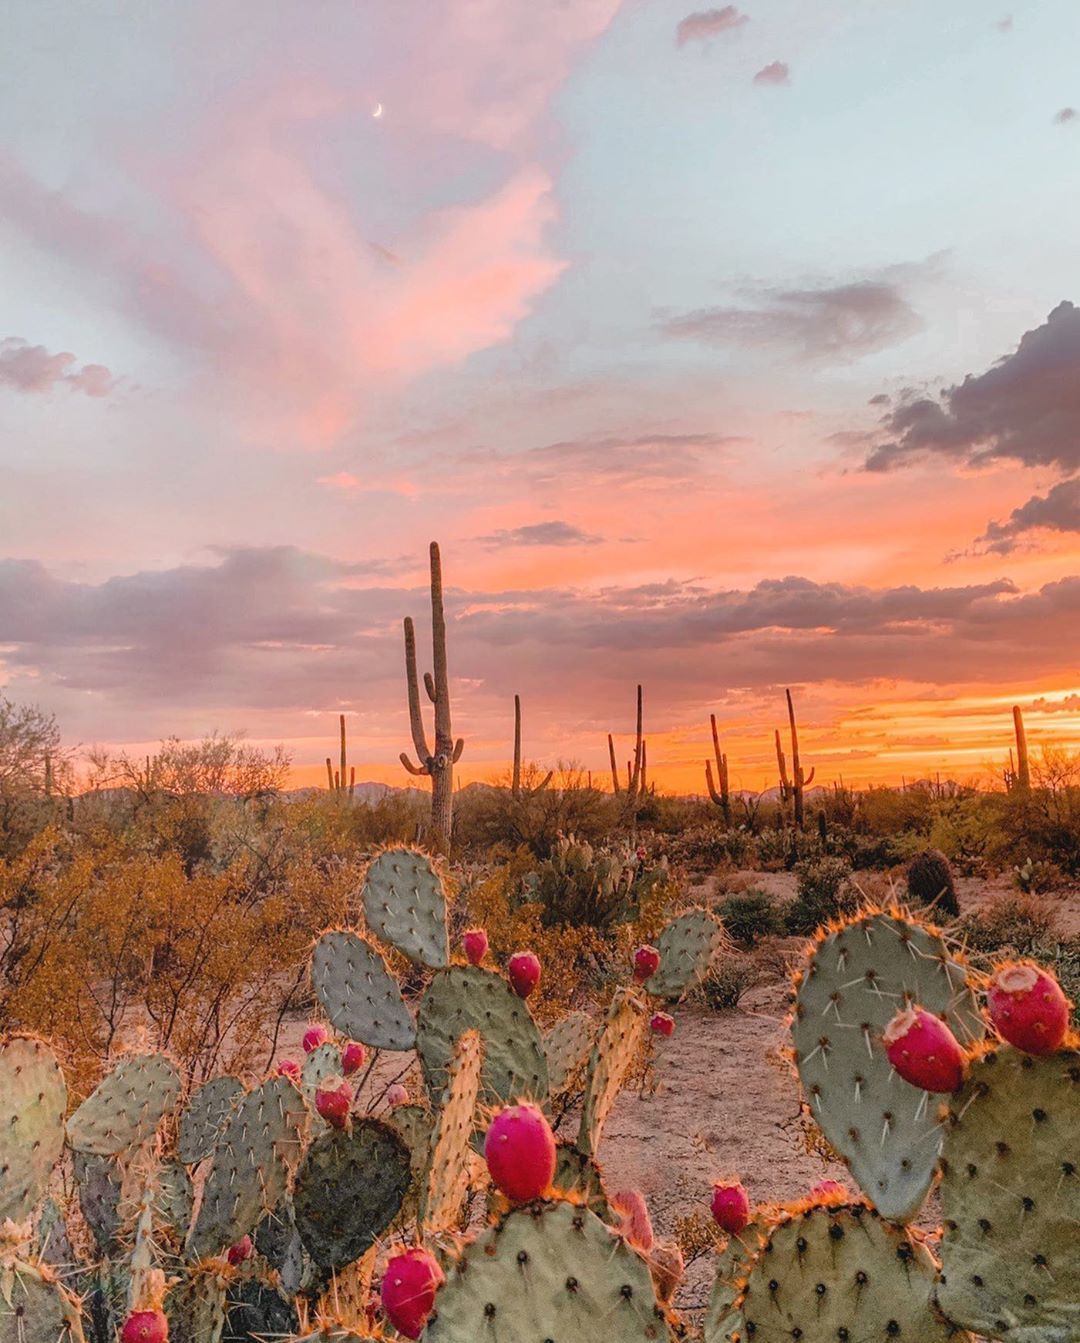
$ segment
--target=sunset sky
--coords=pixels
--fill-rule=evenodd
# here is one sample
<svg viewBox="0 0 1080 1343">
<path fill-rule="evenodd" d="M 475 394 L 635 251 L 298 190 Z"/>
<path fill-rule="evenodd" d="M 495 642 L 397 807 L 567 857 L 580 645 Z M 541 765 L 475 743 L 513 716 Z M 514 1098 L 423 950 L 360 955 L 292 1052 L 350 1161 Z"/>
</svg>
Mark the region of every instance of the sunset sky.
<svg viewBox="0 0 1080 1343">
<path fill-rule="evenodd" d="M 396 758 L 408 743 L 400 617 L 416 617 L 428 666 L 427 542 L 440 541 L 446 575 L 455 730 L 467 739 L 460 778 L 494 778 L 509 762 L 513 693 L 523 696 L 526 755 L 606 770 L 606 732 L 629 738 L 636 682 L 643 682 L 653 776 L 665 787 L 701 791 L 710 711 L 720 718 L 736 787 L 773 782 L 771 734 L 791 684 L 819 782 L 980 773 L 1006 754 L 1014 701 L 1026 705 L 1031 738 L 1080 746 L 1080 16 L 1074 0 L 750 0 L 738 7 L 635 0 L 9 0 L 0 108 L 0 689 L 55 711 L 70 742 L 128 747 L 220 728 L 292 748 L 299 781 L 318 781 L 344 711 L 360 778 L 409 783 Z"/>
</svg>

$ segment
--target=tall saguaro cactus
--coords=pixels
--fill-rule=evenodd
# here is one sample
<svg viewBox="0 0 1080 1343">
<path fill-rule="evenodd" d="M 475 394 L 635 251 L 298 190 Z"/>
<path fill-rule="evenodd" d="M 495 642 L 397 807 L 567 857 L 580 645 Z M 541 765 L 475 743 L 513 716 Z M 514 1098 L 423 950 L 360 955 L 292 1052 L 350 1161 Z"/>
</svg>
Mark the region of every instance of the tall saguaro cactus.
<svg viewBox="0 0 1080 1343">
<path fill-rule="evenodd" d="M 449 849 L 452 825 L 453 767 L 460 757 L 464 746 L 463 738 L 454 739 L 452 730 L 440 551 L 436 541 L 430 544 L 430 581 L 432 616 L 433 672 L 424 674 L 425 690 L 434 707 L 435 742 L 433 751 L 428 746 L 421 709 L 416 659 L 415 631 L 411 617 L 404 618 L 405 654 L 411 733 L 420 765 L 414 765 L 404 751 L 400 756 L 403 766 L 414 776 L 427 775 L 432 779 L 431 844 L 442 853 Z"/>
<path fill-rule="evenodd" d="M 1017 755 L 1015 781 L 1016 786 L 1021 790 L 1026 791 L 1030 789 L 1030 771 L 1026 731 L 1021 708 L 1017 705 L 1013 707 L 1013 715 Z"/>
<path fill-rule="evenodd" d="M 716 769 L 716 776 L 714 781 L 712 763 L 706 759 L 705 767 L 708 790 L 711 800 L 722 809 L 725 825 L 730 825 L 731 817 L 728 757 L 721 749 L 715 714 L 710 714 L 710 721 Z"/>
<path fill-rule="evenodd" d="M 326 757 L 326 763 L 329 791 L 341 794 L 347 793 L 351 796 L 355 789 L 355 767 L 347 768 L 346 717 L 342 713 L 339 718 L 340 752 L 340 767 L 338 771 L 333 770 L 331 757 Z"/>
<path fill-rule="evenodd" d="M 512 797 L 516 800 L 522 796 L 521 771 L 522 754 L 521 749 L 521 704 L 519 694 L 514 694 L 514 744 L 512 786 Z M 543 780 L 538 784 L 525 790 L 526 794 L 532 796 L 545 790 L 553 778 L 553 771 L 549 771 Z"/>
<path fill-rule="evenodd" d="M 627 800 L 631 805 L 645 793 L 646 749 L 643 737 L 643 700 L 642 687 L 639 683 L 637 691 L 636 728 L 634 757 L 632 763 L 628 762 L 626 788 Z M 624 791 L 619 779 L 613 736 L 609 732 L 608 741 L 612 778 L 613 792 L 618 795 Z"/>
<path fill-rule="evenodd" d="M 792 769 L 790 779 L 787 773 L 787 764 L 778 729 L 775 733 L 775 743 L 780 776 L 781 802 L 785 804 L 790 797 L 793 801 L 793 817 L 795 826 L 801 830 L 804 822 L 804 790 L 812 783 L 816 770 L 812 767 L 809 775 L 805 775 L 800 760 L 797 727 L 791 692 L 788 688 L 786 694 L 791 739 Z"/>
</svg>

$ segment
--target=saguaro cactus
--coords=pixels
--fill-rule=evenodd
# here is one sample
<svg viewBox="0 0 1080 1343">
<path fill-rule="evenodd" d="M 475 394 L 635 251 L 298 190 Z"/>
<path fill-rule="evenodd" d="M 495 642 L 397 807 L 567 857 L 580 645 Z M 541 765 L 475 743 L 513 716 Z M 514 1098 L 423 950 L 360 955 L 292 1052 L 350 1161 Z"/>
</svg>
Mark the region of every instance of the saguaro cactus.
<svg viewBox="0 0 1080 1343">
<path fill-rule="evenodd" d="M 710 721 L 716 769 L 716 777 L 714 781 L 711 761 L 705 760 L 706 779 L 711 800 L 722 809 L 725 825 L 730 825 L 731 818 L 728 758 L 721 750 L 715 714 L 710 714 Z"/>
<path fill-rule="evenodd" d="M 797 727 L 791 692 L 788 688 L 786 694 L 791 739 L 792 771 L 790 778 L 787 773 L 786 758 L 782 747 L 779 730 L 775 730 L 775 744 L 780 777 L 781 803 L 785 804 L 789 799 L 793 799 L 793 816 L 796 827 L 801 829 L 804 822 L 804 800 L 805 790 L 813 781 L 816 771 L 813 767 L 809 774 L 805 776 L 800 760 Z"/>
<path fill-rule="evenodd" d="M 330 757 L 326 757 L 326 764 L 329 790 L 342 794 L 347 792 L 351 797 L 355 788 L 355 765 L 350 769 L 347 765 L 346 726 L 346 718 L 342 713 L 339 717 L 340 747 L 340 767 L 338 771 L 334 771 Z"/>
<path fill-rule="evenodd" d="M 519 694 L 514 694 L 514 744 L 512 786 L 512 796 L 515 800 L 521 797 L 522 793 L 521 776 L 521 704 Z M 532 796 L 541 792 L 550 784 L 554 772 L 550 770 L 539 784 L 525 790 L 526 796 Z"/>
<path fill-rule="evenodd" d="M 1026 731 L 1021 708 L 1018 704 L 1012 709 L 1016 742 L 1016 765 L 1015 784 L 1020 790 L 1027 791 L 1030 787 L 1030 771 Z"/>
<path fill-rule="evenodd" d="M 420 763 L 415 766 L 404 752 L 399 755 L 403 765 L 414 776 L 427 775 L 432 779 L 431 841 L 434 848 L 444 852 L 449 849 L 452 825 L 453 767 L 460 757 L 464 746 L 463 738 L 454 739 L 452 732 L 440 551 L 436 541 L 430 544 L 430 580 L 432 613 L 433 673 L 424 673 L 424 684 L 428 697 L 434 706 L 435 734 L 434 752 L 428 746 L 421 711 L 417 670 L 414 626 L 411 617 L 404 618 L 404 636 L 410 722 L 414 746 Z"/>
<path fill-rule="evenodd" d="M 645 793 L 646 750 L 643 738 L 643 698 L 642 687 L 639 683 L 637 690 L 635 750 L 632 762 L 628 762 L 626 787 L 627 801 L 632 804 Z M 608 733 L 608 742 L 612 776 L 613 792 L 618 795 L 623 791 L 618 775 L 614 742 L 612 735 Z"/>
</svg>

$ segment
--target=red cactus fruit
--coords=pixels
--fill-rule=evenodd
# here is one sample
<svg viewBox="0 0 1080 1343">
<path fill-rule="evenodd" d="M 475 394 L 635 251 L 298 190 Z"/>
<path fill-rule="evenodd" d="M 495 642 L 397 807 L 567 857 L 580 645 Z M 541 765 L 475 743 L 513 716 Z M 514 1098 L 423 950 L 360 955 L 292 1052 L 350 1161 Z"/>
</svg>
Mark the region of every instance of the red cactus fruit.
<svg viewBox="0 0 1080 1343">
<path fill-rule="evenodd" d="M 302 1043 L 305 1053 L 310 1053 L 329 1040 L 330 1036 L 328 1028 L 320 1023 L 311 1023 L 302 1037 Z"/>
<path fill-rule="evenodd" d="M 675 1031 L 675 1021 L 668 1013 L 658 1012 L 651 1017 L 649 1025 L 652 1032 L 669 1039 Z"/>
<path fill-rule="evenodd" d="M 630 1189 L 616 1192 L 608 1197 L 609 1206 L 619 1215 L 619 1230 L 629 1243 L 645 1253 L 653 1247 L 654 1237 L 650 1216 L 646 1202 L 641 1192 L 635 1189 Z"/>
<path fill-rule="evenodd" d="M 714 1182 L 710 1207 L 714 1219 L 719 1227 L 729 1235 L 737 1236 L 744 1230 L 750 1219 L 750 1206 L 747 1192 L 739 1180 L 718 1180 Z"/>
<path fill-rule="evenodd" d="M 254 1252 L 254 1246 L 250 1235 L 246 1234 L 229 1248 L 226 1255 L 229 1265 L 238 1266 L 250 1258 Z"/>
<path fill-rule="evenodd" d="M 282 1059 L 277 1066 L 277 1071 L 278 1075 L 286 1077 L 298 1085 L 301 1081 L 302 1077 L 302 1071 L 300 1066 L 295 1060 L 289 1059 Z"/>
<path fill-rule="evenodd" d="M 992 1023 L 1002 1038 L 1020 1050 L 1033 1055 L 1046 1055 L 1054 1052 L 1062 1045 L 1069 1028 L 1070 1004 L 1053 973 L 1038 966 L 1026 963 L 1002 966 L 995 972 L 987 998 Z"/>
<path fill-rule="evenodd" d="M 121 1331 L 121 1343 L 167 1343 L 169 1334 L 167 1317 L 161 1310 L 132 1311 L 127 1317 Z"/>
<path fill-rule="evenodd" d="M 841 1182 L 831 1179 L 823 1179 L 811 1187 L 809 1195 L 811 1199 L 819 1201 L 848 1200 L 851 1196 L 850 1192 Z"/>
<path fill-rule="evenodd" d="M 634 981 L 639 984 L 645 982 L 659 968 L 660 954 L 656 948 L 650 945 L 642 945 L 634 952 Z"/>
<path fill-rule="evenodd" d="M 366 1056 L 366 1050 L 362 1043 L 350 1040 L 341 1049 L 342 1072 L 347 1076 L 354 1074 L 364 1063 Z"/>
<path fill-rule="evenodd" d="M 407 1089 L 402 1083 L 395 1083 L 388 1088 L 386 1094 L 386 1100 L 389 1107 L 392 1108 L 407 1103 L 409 1099 L 409 1094 Z"/>
<path fill-rule="evenodd" d="M 433 1256 L 427 1250 L 417 1247 L 388 1260 L 381 1285 L 381 1302 L 386 1315 L 396 1330 L 408 1339 L 415 1340 L 419 1338 L 433 1307 L 437 1289 L 444 1281 L 443 1271 Z"/>
<path fill-rule="evenodd" d="M 536 989 L 541 977 L 541 963 L 533 952 L 519 952 L 512 955 L 508 963 L 508 976 L 514 992 L 523 999 L 528 997 Z"/>
<path fill-rule="evenodd" d="M 328 1077 L 315 1093 L 315 1106 L 319 1115 L 334 1128 L 343 1129 L 347 1122 L 353 1097 L 352 1087 L 342 1077 Z"/>
<path fill-rule="evenodd" d="M 550 1188 L 556 1170 L 556 1148 L 553 1134 L 547 1119 L 537 1105 L 521 1104 L 504 1108 L 491 1122 L 485 1139 L 484 1154 L 492 1181 L 504 1195 L 517 1202 L 526 1202 L 542 1197 Z"/>
<path fill-rule="evenodd" d="M 462 941 L 468 964 L 476 966 L 480 965 L 487 954 L 489 946 L 487 932 L 483 929 L 470 929 L 463 934 Z"/>
<path fill-rule="evenodd" d="M 887 1057 L 899 1076 L 910 1084 L 936 1094 L 955 1091 L 962 1084 L 967 1061 L 963 1050 L 946 1023 L 940 1018 L 917 1006 L 900 1010 L 886 1028 L 883 1036 Z"/>
</svg>

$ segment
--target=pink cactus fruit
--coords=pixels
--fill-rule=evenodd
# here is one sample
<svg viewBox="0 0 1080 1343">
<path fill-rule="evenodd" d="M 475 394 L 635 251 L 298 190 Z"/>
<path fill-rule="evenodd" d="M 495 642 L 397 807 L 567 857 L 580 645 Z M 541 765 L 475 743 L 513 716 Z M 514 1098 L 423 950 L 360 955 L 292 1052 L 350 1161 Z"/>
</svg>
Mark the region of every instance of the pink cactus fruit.
<svg viewBox="0 0 1080 1343">
<path fill-rule="evenodd" d="M 955 1091 L 962 1083 L 967 1061 L 963 1050 L 946 1023 L 940 1018 L 919 1007 L 908 1007 L 898 1012 L 886 1028 L 883 1037 L 889 1061 L 899 1076 L 910 1084 L 930 1092 L 943 1093 Z"/>
<path fill-rule="evenodd" d="M 618 1215 L 620 1232 L 631 1245 L 644 1252 L 648 1252 L 653 1246 L 654 1236 L 650 1215 L 645 1199 L 641 1192 L 635 1189 L 617 1191 L 608 1198 L 609 1205 Z"/>
<path fill-rule="evenodd" d="M 295 1084 L 299 1085 L 302 1079 L 302 1071 L 300 1066 L 295 1060 L 287 1059 L 280 1060 L 277 1066 L 277 1071 L 278 1075 L 289 1078 Z"/>
<path fill-rule="evenodd" d="M 302 1043 L 305 1053 L 310 1053 L 329 1040 L 330 1036 L 328 1028 L 320 1023 L 310 1023 L 302 1038 Z"/>
<path fill-rule="evenodd" d="M 528 998 L 536 988 L 541 978 L 541 963 L 533 952 L 519 952 L 512 955 L 508 963 L 508 976 L 514 992 L 523 999 Z"/>
<path fill-rule="evenodd" d="M 121 1343 L 167 1343 L 169 1332 L 167 1318 L 162 1310 L 141 1310 L 134 1311 L 127 1316 L 120 1334 Z"/>
<path fill-rule="evenodd" d="M 344 1078 L 339 1076 L 326 1077 L 321 1087 L 315 1091 L 315 1107 L 317 1112 L 328 1124 L 337 1129 L 344 1129 L 347 1123 L 353 1096 L 352 1088 Z"/>
<path fill-rule="evenodd" d="M 634 952 L 634 981 L 639 984 L 643 983 L 653 975 L 660 965 L 660 953 L 656 948 L 650 945 L 642 945 Z"/>
<path fill-rule="evenodd" d="M 347 1076 L 354 1074 L 364 1063 L 366 1056 L 366 1050 L 362 1043 L 350 1040 L 341 1048 L 341 1061 L 343 1073 Z"/>
<path fill-rule="evenodd" d="M 381 1301 L 384 1312 L 395 1329 L 408 1339 L 415 1340 L 419 1338 L 434 1305 L 436 1291 L 445 1279 L 441 1267 L 429 1252 L 418 1246 L 390 1259 L 386 1265 L 381 1288 Z"/>
<path fill-rule="evenodd" d="M 236 1267 L 252 1257 L 255 1249 L 250 1235 L 245 1234 L 241 1239 L 229 1247 L 226 1257 L 229 1264 Z"/>
<path fill-rule="evenodd" d="M 746 1227 L 750 1219 L 750 1206 L 747 1192 L 739 1180 L 720 1179 L 714 1182 L 710 1206 L 713 1218 L 719 1227 L 729 1235 L 738 1236 Z"/>
<path fill-rule="evenodd" d="M 668 1038 L 672 1036 L 675 1030 L 675 1021 L 669 1014 L 662 1012 L 656 1012 L 651 1018 L 649 1023 L 651 1031 L 655 1034 Z"/>
<path fill-rule="evenodd" d="M 528 1202 L 544 1196 L 550 1188 L 556 1170 L 556 1145 L 548 1120 L 536 1105 L 524 1103 L 504 1108 L 496 1115 L 489 1126 L 485 1140 L 484 1155 L 493 1183 L 508 1198 L 517 1202 Z"/>
<path fill-rule="evenodd" d="M 1004 965 L 996 970 L 986 997 L 992 1022 L 999 1035 L 1010 1044 L 1027 1053 L 1038 1056 L 1053 1053 L 1062 1045 L 1068 1032 L 1070 1013 L 1070 1003 L 1052 973 L 1032 963 Z"/>
<path fill-rule="evenodd" d="M 488 951 L 488 935 L 484 929 L 470 929 L 463 934 L 462 941 L 467 961 L 470 965 L 479 966 L 483 961 Z"/>
<path fill-rule="evenodd" d="M 386 1090 L 386 1099 L 387 1105 L 391 1108 L 407 1103 L 409 1099 L 409 1094 L 407 1089 L 402 1083 L 394 1083 Z"/>
<path fill-rule="evenodd" d="M 810 1199 L 819 1202 L 838 1202 L 850 1200 L 851 1196 L 850 1191 L 839 1181 L 832 1179 L 823 1179 L 812 1186 L 809 1195 Z"/>
</svg>

